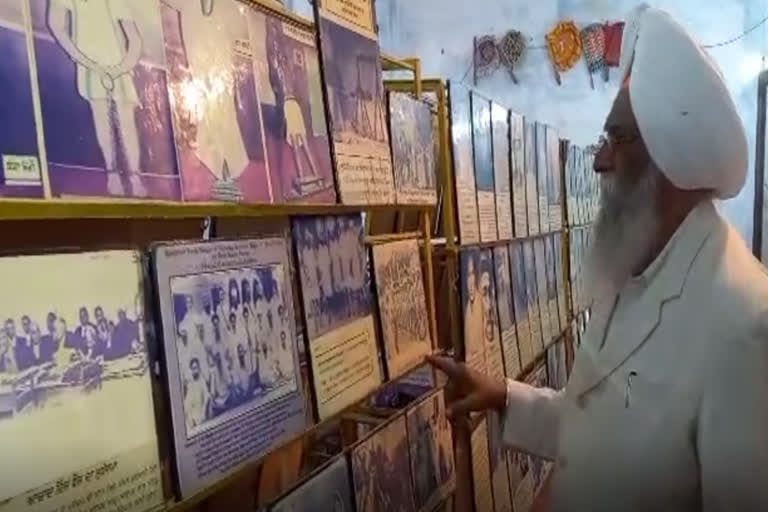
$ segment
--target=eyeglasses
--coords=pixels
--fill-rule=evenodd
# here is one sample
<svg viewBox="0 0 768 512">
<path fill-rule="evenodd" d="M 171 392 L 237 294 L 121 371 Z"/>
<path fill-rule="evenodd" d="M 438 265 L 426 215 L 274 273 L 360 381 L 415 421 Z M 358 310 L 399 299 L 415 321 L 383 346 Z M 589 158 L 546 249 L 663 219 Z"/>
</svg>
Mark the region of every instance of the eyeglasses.
<svg viewBox="0 0 768 512">
<path fill-rule="evenodd" d="M 622 134 L 605 132 L 598 138 L 598 149 L 606 146 L 612 150 L 620 146 L 630 144 L 640 139 L 640 133 Z"/>
</svg>

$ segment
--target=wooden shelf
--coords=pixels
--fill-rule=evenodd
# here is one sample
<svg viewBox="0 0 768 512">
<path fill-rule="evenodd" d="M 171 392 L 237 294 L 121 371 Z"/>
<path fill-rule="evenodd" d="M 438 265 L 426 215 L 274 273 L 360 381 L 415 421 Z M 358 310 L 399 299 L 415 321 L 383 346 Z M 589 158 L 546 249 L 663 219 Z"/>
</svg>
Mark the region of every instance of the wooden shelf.
<svg viewBox="0 0 768 512">
<path fill-rule="evenodd" d="M 0 203 L 0 220 L 81 219 L 146 219 L 150 218 L 169 219 L 216 217 L 275 217 L 297 215 L 316 215 L 354 213 L 358 212 L 405 211 L 417 212 L 434 210 L 434 205 L 357 205 L 296 203 L 282 204 L 251 204 L 214 202 L 182 203 L 165 201 L 125 200 L 105 200 L 11 199 L 2 199 Z"/>
<path fill-rule="evenodd" d="M 416 363 L 405 369 L 402 374 L 394 379 L 385 380 L 374 390 L 330 417 L 315 423 L 301 433 L 282 443 L 273 447 L 268 452 L 245 463 L 237 470 L 209 486 L 203 488 L 188 497 L 178 501 L 169 501 L 166 505 L 166 512 L 186 512 L 191 510 L 196 506 L 220 491 L 230 486 L 245 476 L 255 471 L 269 456 L 279 452 L 284 448 L 297 441 L 304 440 L 337 422 L 344 420 L 346 416 L 354 412 L 363 404 L 367 403 L 372 397 L 393 385 L 408 374 L 427 364 L 425 360 L 421 359 Z M 394 411 L 393 416 L 401 413 L 413 404 Z M 445 356 L 445 352 L 433 351 L 431 355 L 436 356 Z M 349 450 L 347 446 L 337 456 L 345 456 Z M 443 387 L 436 386 L 426 394 L 435 392 Z"/>
</svg>

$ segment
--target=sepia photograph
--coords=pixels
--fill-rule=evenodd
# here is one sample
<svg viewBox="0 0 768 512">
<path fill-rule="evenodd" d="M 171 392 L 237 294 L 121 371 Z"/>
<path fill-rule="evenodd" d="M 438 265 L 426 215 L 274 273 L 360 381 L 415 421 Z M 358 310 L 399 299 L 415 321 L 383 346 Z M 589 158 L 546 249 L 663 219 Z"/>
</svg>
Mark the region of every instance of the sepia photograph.
<svg viewBox="0 0 768 512">
<path fill-rule="evenodd" d="M 252 55 L 258 76 L 257 84 L 263 119 L 273 199 L 276 203 L 296 201 L 334 203 L 336 198 L 325 107 L 323 96 L 319 58 L 314 31 L 285 20 L 257 5 L 252 5 L 247 14 Z"/>
<path fill-rule="evenodd" d="M 409 446 L 406 431 L 406 417 L 401 415 L 355 447 L 351 454 L 351 460 L 357 512 L 416 512 L 411 481 L 411 474 L 409 454 Z"/>
<path fill-rule="evenodd" d="M 530 327 L 527 284 L 526 280 L 525 267 L 522 248 L 523 242 L 517 242 L 509 245 L 511 274 L 512 298 L 517 333 L 521 367 L 525 368 L 534 359 L 534 351 L 532 347 L 531 331 Z"/>
<path fill-rule="evenodd" d="M 555 274 L 555 262 L 556 256 L 554 252 L 553 241 L 554 233 L 541 240 L 544 246 L 545 260 L 546 282 L 547 298 L 550 321 L 553 337 L 558 337 L 565 327 L 560 325 L 560 316 L 558 306 L 558 301 L 557 282 Z"/>
<path fill-rule="evenodd" d="M 548 207 L 550 231 L 556 231 L 561 229 L 563 209 L 562 203 L 563 199 L 562 194 L 560 144 L 559 133 L 557 129 L 551 126 L 546 126 L 546 144 L 548 177 L 547 182 Z"/>
<path fill-rule="evenodd" d="M 42 197 L 44 193 L 42 171 L 40 162 L 30 69 L 30 57 L 27 50 L 25 23 L 25 0 L 7 0 L 0 4 L 0 45 L 4 50 L 4 57 L 0 62 L 0 81 L 3 85 L 3 96 L 0 100 L 0 180 L 0 197 Z"/>
<path fill-rule="evenodd" d="M 317 511 L 330 512 L 354 512 L 354 498 L 349 479 L 347 458 L 343 456 L 322 469 L 315 475 L 270 507 L 268 512 L 313 512 Z"/>
<path fill-rule="evenodd" d="M 172 199 L 181 200 L 179 174 L 176 161 L 159 2 L 154 1 L 104 0 L 30 0 L 39 92 L 51 191 L 54 196 L 97 196 Z"/>
<path fill-rule="evenodd" d="M 536 290 L 538 297 L 539 312 L 541 319 L 543 343 L 544 346 L 548 345 L 552 340 L 555 334 L 554 325 L 550 318 L 550 313 L 548 297 L 547 269 L 546 265 L 545 244 L 544 242 L 546 237 L 541 237 L 533 240 L 533 249 L 535 265 Z"/>
<path fill-rule="evenodd" d="M 472 132 L 474 163 L 477 192 L 478 213 L 480 226 L 480 242 L 489 242 L 498 240 L 496 202 L 496 194 L 494 174 L 494 158 L 492 146 L 491 115 L 491 105 L 489 100 L 473 92 L 471 96 L 472 114 Z"/>
<path fill-rule="evenodd" d="M 513 238 L 514 227 L 511 190 L 510 139 L 509 110 L 495 103 L 491 103 L 491 111 L 493 154 L 493 161 L 498 229 L 498 240 L 509 240 Z"/>
<path fill-rule="evenodd" d="M 393 204 L 395 199 L 395 194 L 387 119 L 387 108 L 380 61 L 380 50 L 376 33 L 352 25 L 321 6 L 317 6 L 317 28 L 319 36 L 324 83 L 329 116 L 339 191 L 344 204 Z M 367 5 L 370 12 L 370 2 L 358 2 Z"/>
<path fill-rule="evenodd" d="M 410 452 L 411 469 L 413 477 L 416 505 L 416 511 L 431 512 L 439 502 L 445 498 L 451 487 L 454 477 L 454 461 L 451 426 L 446 415 L 444 392 L 441 390 L 419 403 L 407 412 L 407 429 Z"/>
<path fill-rule="evenodd" d="M 157 463 L 157 442 L 148 357 L 146 351 L 141 275 L 138 252 L 130 251 L 100 252 L 8 257 L 0 259 L 0 279 L 7 284 L 24 282 L 0 302 L 2 326 L 0 330 L 0 449 L 6 461 L 24 461 L 4 473 L 0 485 L 0 501 L 9 500 L 70 474 L 115 459 L 139 471 L 142 464 Z"/>
<path fill-rule="evenodd" d="M 528 316 L 528 323 L 531 334 L 531 340 L 533 352 L 533 358 L 542 353 L 545 342 L 543 337 L 542 318 L 539 303 L 538 283 L 534 253 L 534 244 L 532 240 L 528 240 L 522 243 L 525 274 L 525 279 L 527 294 Z"/>
<path fill-rule="evenodd" d="M 503 444 L 501 419 L 497 411 L 489 411 L 487 420 L 488 428 L 489 451 L 491 478 L 494 502 L 494 512 L 512 512 L 512 498 L 510 488 L 510 476 L 506 456 L 507 450 Z"/>
<path fill-rule="evenodd" d="M 555 270 L 555 275 L 558 300 L 558 309 L 561 328 L 564 330 L 568 322 L 567 304 L 566 302 L 567 298 L 564 281 L 565 277 L 563 271 L 562 233 L 555 233 L 552 240 L 553 244 L 553 251 Z"/>
<path fill-rule="evenodd" d="M 185 201 L 223 200 L 272 202 L 273 198 L 266 158 L 263 123 L 258 94 L 258 81 L 265 78 L 257 73 L 251 49 L 246 7 L 236 0 L 161 0 L 164 43 L 170 77 L 170 88 L 175 124 L 175 132 Z"/>
<path fill-rule="evenodd" d="M 364 241 L 363 221 L 360 215 L 297 217 L 293 224 L 294 238 L 298 259 L 305 314 L 307 319 L 308 336 L 311 340 L 331 331 L 352 320 L 372 314 L 372 299 L 368 266 Z"/>
<path fill-rule="evenodd" d="M 526 193 L 526 169 L 524 129 L 524 117 L 510 110 L 509 125 L 510 139 L 511 181 L 512 203 L 514 223 L 514 234 L 516 238 L 522 238 L 528 236 L 528 229 Z"/>
<path fill-rule="evenodd" d="M 261 267 L 234 269 L 217 272 L 172 277 L 170 283 L 174 313 L 177 356 L 182 389 L 187 438 L 192 438 L 202 431 L 226 421 L 245 408 L 255 408 L 297 391 L 298 387 L 294 345 L 291 326 L 282 285 L 285 281 L 284 269 L 278 265 Z"/>
<path fill-rule="evenodd" d="M 550 223 L 549 202 L 549 196 L 548 192 L 550 177 L 547 150 L 547 128 L 545 124 L 537 122 L 535 124 L 535 152 L 536 168 L 538 184 L 539 218 L 540 233 L 547 233 L 551 231 Z"/>
<path fill-rule="evenodd" d="M 461 300 L 463 319 L 465 358 L 467 365 L 477 371 L 484 373 L 488 370 L 486 358 L 486 337 L 493 338 L 493 320 L 486 308 L 488 300 L 483 297 L 481 278 L 485 274 L 487 282 L 490 282 L 489 276 L 492 271 L 492 262 L 487 258 L 482 258 L 483 251 L 477 249 L 465 249 L 460 254 Z"/>
<path fill-rule="evenodd" d="M 388 95 L 389 113 L 389 125 L 391 134 L 394 176 L 397 204 L 435 204 L 437 200 L 437 186 L 435 152 L 435 136 L 432 111 L 429 104 L 415 98 L 409 93 L 390 91 Z"/>
<path fill-rule="evenodd" d="M 455 82 L 449 82 L 450 113 L 453 169 L 456 183 L 456 205 L 458 214 L 459 234 L 461 243 L 465 245 L 480 242 L 480 229 L 478 217 L 477 188 L 475 180 L 472 140 L 472 116 L 469 90 L 462 85 Z"/>
<path fill-rule="evenodd" d="M 423 356 L 430 353 L 432 348 L 420 252 L 418 241 L 414 239 L 376 245 L 372 248 L 375 281 L 377 293 L 384 349 L 390 379 L 396 378 L 422 360 Z"/>
<path fill-rule="evenodd" d="M 536 150 L 536 123 L 525 118 L 523 127 L 524 147 L 524 161 L 526 192 L 528 235 L 533 237 L 544 231 L 540 229 L 539 199 Z"/>
<path fill-rule="evenodd" d="M 493 248 L 498 317 L 505 371 L 506 377 L 515 378 L 521 370 L 521 364 L 518 346 L 518 338 L 514 319 L 513 290 L 510 268 L 509 248 L 505 246 Z"/>
<path fill-rule="evenodd" d="M 483 419 L 471 434 L 470 442 L 471 444 L 471 461 L 472 477 L 475 511 L 494 511 L 492 480 L 490 470 L 490 459 L 487 420 L 484 414 Z"/>
</svg>

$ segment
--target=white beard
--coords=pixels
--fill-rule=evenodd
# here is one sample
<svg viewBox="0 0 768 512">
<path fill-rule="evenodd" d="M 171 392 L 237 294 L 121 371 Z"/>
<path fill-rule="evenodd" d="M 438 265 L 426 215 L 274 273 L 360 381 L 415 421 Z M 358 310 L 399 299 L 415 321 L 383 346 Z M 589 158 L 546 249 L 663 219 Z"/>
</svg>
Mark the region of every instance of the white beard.
<svg viewBox="0 0 768 512">
<path fill-rule="evenodd" d="M 585 273 L 587 295 L 594 301 L 617 294 L 636 269 L 648 256 L 652 248 L 658 228 L 657 201 L 657 176 L 654 170 L 648 169 L 641 178 L 631 181 L 613 173 L 600 175 L 601 205 L 593 229 L 592 243 L 587 257 Z"/>
</svg>

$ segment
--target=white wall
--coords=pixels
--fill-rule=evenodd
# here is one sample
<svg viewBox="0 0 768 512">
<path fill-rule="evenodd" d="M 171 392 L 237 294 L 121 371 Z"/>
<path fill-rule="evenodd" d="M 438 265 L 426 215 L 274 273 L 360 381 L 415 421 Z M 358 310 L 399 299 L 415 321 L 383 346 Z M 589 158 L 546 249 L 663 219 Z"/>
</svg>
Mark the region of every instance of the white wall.
<svg viewBox="0 0 768 512">
<path fill-rule="evenodd" d="M 412 55 L 421 57 L 425 75 L 461 80 L 470 66 L 473 35 L 500 34 L 514 27 L 532 38 L 531 45 L 543 46 L 545 34 L 562 18 L 571 18 L 581 24 L 621 18 L 639 1 L 629 0 L 377 0 L 381 45 L 387 51 L 401 56 Z M 583 60 L 572 70 L 562 75 L 562 86 L 557 86 L 546 50 L 531 49 L 516 73 L 521 85 L 515 86 L 503 70 L 479 82 L 478 88 L 505 105 L 523 114 L 559 127 L 562 135 L 579 144 L 593 143 L 601 131 L 603 121 L 617 89 L 617 72 L 613 70 L 611 83 L 606 84 L 595 75 L 595 90 L 591 89 Z M 764 0 L 652 0 L 648 3 L 668 9 L 705 44 L 724 41 L 742 33 L 768 15 L 768 2 Z M 762 66 L 768 34 L 765 25 L 730 46 L 710 50 L 724 72 L 750 136 L 750 160 L 754 159 L 754 142 L 756 99 L 756 77 Z M 754 177 L 751 171 L 747 184 L 739 197 L 724 204 L 725 213 L 751 243 L 754 188 Z M 293 0 L 295 6 L 308 7 L 308 0 Z M 465 80 L 472 83 L 471 69 Z"/>
</svg>

